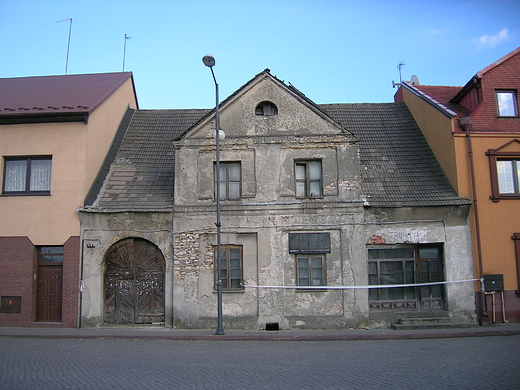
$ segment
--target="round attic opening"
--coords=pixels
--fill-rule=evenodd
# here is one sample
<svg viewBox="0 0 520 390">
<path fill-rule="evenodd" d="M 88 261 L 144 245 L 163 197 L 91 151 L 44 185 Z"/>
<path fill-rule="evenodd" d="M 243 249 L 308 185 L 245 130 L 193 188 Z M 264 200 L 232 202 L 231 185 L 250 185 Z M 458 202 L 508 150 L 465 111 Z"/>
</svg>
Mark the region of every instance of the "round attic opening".
<svg viewBox="0 0 520 390">
<path fill-rule="evenodd" d="M 255 111 L 255 115 L 260 116 L 273 116 L 278 114 L 278 110 L 276 105 L 273 103 L 269 101 L 263 101 L 256 106 Z"/>
</svg>

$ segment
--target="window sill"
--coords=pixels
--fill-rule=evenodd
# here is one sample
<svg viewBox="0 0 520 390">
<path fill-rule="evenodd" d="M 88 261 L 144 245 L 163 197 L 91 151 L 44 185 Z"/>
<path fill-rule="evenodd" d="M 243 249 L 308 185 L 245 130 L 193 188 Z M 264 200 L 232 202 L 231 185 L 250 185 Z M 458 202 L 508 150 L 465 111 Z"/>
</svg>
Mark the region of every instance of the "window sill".
<svg viewBox="0 0 520 390">
<path fill-rule="evenodd" d="M 0 197 L 9 197 L 28 196 L 51 196 L 51 193 L 49 192 L 22 192 L 20 193 L 4 193 L 0 195 Z"/>
<path fill-rule="evenodd" d="M 513 194 L 509 195 L 505 194 L 501 194 L 500 196 L 496 197 L 490 196 L 490 197 L 493 201 L 494 202 L 498 202 L 502 200 L 520 200 L 520 194 Z"/>
<path fill-rule="evenodd" d="M 326 288 L 326 286 L 316 286 L 321 288 L 318 288 L 320 289 L 311 287 L 307 288 L 302 288 L 305 286 L 299 286 L 301 287 L 295 290 L 297 293 L 322 292 L 326 292 L 330 290 L 331 289 Z"/>
</svg>

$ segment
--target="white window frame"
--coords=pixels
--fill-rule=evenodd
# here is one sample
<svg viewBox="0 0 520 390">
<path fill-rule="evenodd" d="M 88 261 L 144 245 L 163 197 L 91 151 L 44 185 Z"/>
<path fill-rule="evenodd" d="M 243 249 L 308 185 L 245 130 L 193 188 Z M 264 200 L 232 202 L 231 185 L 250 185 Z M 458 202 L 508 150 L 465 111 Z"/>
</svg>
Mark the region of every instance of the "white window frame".
<svg viewBox="0 0 520 390">
<path fill-rule="evenodd" d="M 219 177 L 220 181 L 220 200 L 236 200 L 241 199 L 242 195 L 242 167 L 240 161 L 222 161 L 219 163 L 220 167 L 220 173 Z M 216 163 L 214 167 L 215 177 L 215 200 L 216 198 Z M 233 168 L 238 168 L 238 177 L 230 170 Z"/>
<path fill-rule="evenodd" d="M 509 90 L 505 90 L 501 91 L 496 91 L 497 103 L 498 117 L 515 117 L 518 115 L 517 111 L 516 96 L 516 92 Z"/>
<path fill-rule="evenodd" d="M 298 198 L 323 198 L 323 171 L 322 160 L 295 160 L 294 170 L 295 174 L 295 196 Z M 311 172 L 311 166 L 319 167 L 319 177 L 314 176 Z"/>
</svg>

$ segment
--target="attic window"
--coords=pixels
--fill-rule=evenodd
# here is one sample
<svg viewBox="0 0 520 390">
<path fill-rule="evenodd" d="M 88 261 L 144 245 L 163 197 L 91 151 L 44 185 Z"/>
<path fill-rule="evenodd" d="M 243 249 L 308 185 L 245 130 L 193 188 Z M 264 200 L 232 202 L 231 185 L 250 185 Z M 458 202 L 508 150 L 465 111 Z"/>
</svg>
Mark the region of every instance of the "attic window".
<svg viewBox="0 0 520 390">
<path fill-rule="evenodd" d="M 516 95 L 515 91 L 497 91 L 498 115 L 502 117 L 513 117 L 517 116 L 516 107 Z"/>
<path fill-rule="evenodd" d="M 278 114 L 278 110 L 275 104 L 271 102 L 267 101 L 264 101 L 257 105 L 256 109 L 255 110 L 255 114 L 259 116 L 273 116 Z"/>
</svg>

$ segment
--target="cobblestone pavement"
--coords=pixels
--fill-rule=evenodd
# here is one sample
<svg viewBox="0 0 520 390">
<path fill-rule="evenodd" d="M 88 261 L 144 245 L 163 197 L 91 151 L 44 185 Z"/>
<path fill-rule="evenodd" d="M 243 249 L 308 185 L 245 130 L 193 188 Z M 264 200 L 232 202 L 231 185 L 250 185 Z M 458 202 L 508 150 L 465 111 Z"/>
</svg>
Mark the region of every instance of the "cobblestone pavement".
<svg viewBox="0 0 520 390">
<path fill-rule="evenodd" d="M 150 339 L 78 339 L 0 338 L 0 389 L 459 389 L 515 389 L 520 387 L 520 335 L 510 336 L 410 340 L 330 341 L 185 341 Z"/>
</svg>

